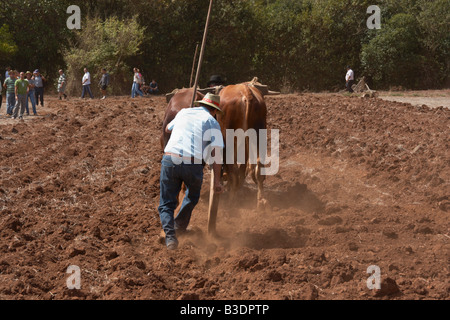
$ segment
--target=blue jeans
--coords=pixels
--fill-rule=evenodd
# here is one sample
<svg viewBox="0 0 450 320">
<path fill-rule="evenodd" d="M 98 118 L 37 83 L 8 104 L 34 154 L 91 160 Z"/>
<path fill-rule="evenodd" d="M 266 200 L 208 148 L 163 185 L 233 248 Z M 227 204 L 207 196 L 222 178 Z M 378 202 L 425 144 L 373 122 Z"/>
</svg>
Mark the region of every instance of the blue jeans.
<svg viewBox="0 0 450 320">
<path fill-rule="evenodd" d="M 13 109 L 15 105 L 16 101 L 15 98 L 15 94 L 13 93 L 7 93 L 6 96 L 7 110 L 7 114 L 12 115 Z"/>
<path fill-rule="evenodd" d="M 140 94 L 138 95 L 143 96 L 143 92 L 141 91 L 138 83 L 134 82 L 133 83 L 131 95 L 132 98 L 135 98 L 136 94 Z"/>
<path fill-rule="evenodd" d="M 33 90 L 31 91 L 29 91 L 27 99 L 26 108 L 27 114 L 29 114 L 28 98 L 31 101 L 33 113 L 36 115 L 37 114 L 36 109 L 35 91 Z"/>
<path fill-rule="evenodd" d="M 178 243 L 176 237 L 175 230 L 186 230 L 190 221 L 191 215 L 194 208 L 199 201 L 201 188 L 203 179 L 203 165 L 199 164 L 174 164 L 170 156 L 164 154 L 161 164 L 160 187 L 160 203 L 158 209 L 163 229 L 166 235 L 166 244 L 174 241 Z M 183 181 L 187 189 L 178 215 L 174 219 L 174 212 L 177 206 L 177 200 Z"/>
<path fill-rule="evenodd" d="M 82 88 L 82 93 L 81 98 L 85 98 L 84 97 L 86 93 L 87 92 L 93 100 L 93 98 L 94 98 L 90 88 L 90 85 L 83 85 Z"/>
</svg>

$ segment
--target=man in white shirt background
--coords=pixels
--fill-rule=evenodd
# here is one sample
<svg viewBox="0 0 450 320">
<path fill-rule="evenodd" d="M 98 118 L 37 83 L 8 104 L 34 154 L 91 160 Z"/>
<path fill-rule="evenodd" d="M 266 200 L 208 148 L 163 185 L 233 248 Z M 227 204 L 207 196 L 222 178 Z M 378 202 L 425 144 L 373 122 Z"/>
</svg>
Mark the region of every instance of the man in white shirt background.
<svg viewBox="0 0 450 320">
<path fill-rule="evenodd" d="M 348 92 L 352 93 L 353 91 L 352 86 L 354 82 L 354 73 L 350 66 L 347 66 L 347 72 L 345 77 L 346 83 L 346 87 Z"/>
<path fill-rule="evenodd" d="M 82 93 L 81 98 L 84 98 L 86 91 L 90 96 L 92 100 L 94 98 L 90 88 L 91 80 L 90 74 L 87 69 L 88 68 L 84 68 L 84 75 L 82 79 Z"/>
</svg>

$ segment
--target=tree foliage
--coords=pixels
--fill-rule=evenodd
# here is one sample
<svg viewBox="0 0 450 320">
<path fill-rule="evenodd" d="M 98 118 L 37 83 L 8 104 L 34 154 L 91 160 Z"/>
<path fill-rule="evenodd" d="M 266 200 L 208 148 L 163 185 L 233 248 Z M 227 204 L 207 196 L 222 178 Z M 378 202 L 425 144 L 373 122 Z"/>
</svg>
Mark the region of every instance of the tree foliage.
<svg viewBox="0 0 450 320">
<path fill-rule="evenodd" d="M 18 48 L 14 41 L 12 34 L 10 33 L 8 25 L 4 24 L 6 25 L 1 26 L 0 29 L 0 61 L 9 61 L 12 56 L 16 53 Z"/>
<path fill-rule="evenodd" d="M 416 18 L 408 14 L 400 13 L 392 17 L 369 43 L 363 46 L 361 57 L 362 64 L 368 76 L 370 76 L 378 83 L 394 84 L 412 88 L 418 88 L 419 84 L 423 58 L 420 54 L 420 47 L 418 39 L 418 31 Z"/>
<path fill-rule="evenodd" d="M 92 79 L 91 81 L 95 83 L 94 75 L 100 75 L 102 68 L 106 68 L 110 74 L 112 82 L 111 84 L 117 94 L 128 92 L 128 86 L 122 85 L 132 78 L 132 71 L 130 67 L 125 61 L 130 57 L 134 57 L 140 53 L 140 46 L 142 43 L 145 28 L 141 27 L 134 18 L 126 20 L 120 20 L 116 17 L 111 17 L 104 20 L 97 18 L 90 18 L 85 21 L 84 26 L 77 34 L 75 38 L 75 42 L 68 51 L 64 54 L 64 58 L 67 65 L 69 84 L 68 91 L 73 91 L 80 90 L 81 86 L 81 79 L 83 74 L 83 70 L 86 66 L 91 74 Z"/>
<path fill-rule="evenodd" d="M 214 4 L 199 85 L 204 86 L 212 74 L 221 74 L 231 83 L 247 81 L 256 76 L 275 90 L 291 91 L 307 89 L 314 90 L 336 90 L 342 88 L 346 65 L 351 65 L 357 77 L 366 76 L 371 86 L 378 89 L 401 85 L 412 88 L 437 88 L 450 84 L 450 1 L 444 0 L 214 0 Z M 69 66 L 74 80 L 81 75 L 83 65 L 88 65 L 96 71 L 105 66 L 111 70 L 119 93 L 122 87 L 131 87 L 130 67 L 139 67 L 146 78 L 156 78 L 162 91 L 169 91 L 176 87 L 188 86 L 196 45 L 201 44 L 209 1 L 205 0 L 54 0 L 7 0 L 0 5 L 0 22 L 9 26 L 10 37 L 0 36 L 4 44 L 19 49 L 0 56 L 0 65 L 14 62 L 13 66 L 24 70 L 38 67 L 56 78 L 58 67 Z M 82 14 L 82 30 L 78 32 L 66 29 L 67 7 L 74 4 L 80 6 Z M 366 25 L 368 5 L 377 4 L 381 10 L 381 30 L 369 30 Z M 126 20 L 122 30 L 116 24 Z"/>
<path fill-rule="evenodd" d="M 1 2 L 0 9 L 0 24 L 7 24 L 12 38 L 10 45 L 17 45 L 17 50 L 9 53 L 6 57 L 1 57 L 0 64 L 7 64 L 16 69 L 24 71 L 38 68 L 50 78 L 54 75 L 58 74 L 57 70 L 64 66 L 62 54 L 64 49 L 68 44 L 71 37 L 71 33 L 66 27 L 66 21 L 67 17 L 66 10 L 70 2 L 69 0 L 10 0 Z"/>
</svg>

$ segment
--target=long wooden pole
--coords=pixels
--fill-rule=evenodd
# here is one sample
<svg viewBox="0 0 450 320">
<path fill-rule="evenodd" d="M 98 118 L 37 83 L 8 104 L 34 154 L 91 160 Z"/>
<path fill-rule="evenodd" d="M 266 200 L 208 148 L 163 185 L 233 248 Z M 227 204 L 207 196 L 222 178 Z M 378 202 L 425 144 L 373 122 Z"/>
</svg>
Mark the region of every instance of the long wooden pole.
<svg viewBox="0 0 450 320">
<path fill-rule="evenodd" d="M 197 43 L 194 56 L 192 67 L 191 75 L 190 80 L 189 87 L 192 87 L 192 82 L 195 69 L 195 63 L 197 58 L 198 48 L 199 44 Z"/>
<path fill-rule="evenodd" d="M 210 0 L 210 1 L 207 18 L 205 26 L 205 28 L 202 43 L 199 59 L 198 64 L 194 85 L 193 95 L 191 103 L 191 107 L 193 107 L 196 97 L 198 82 L 202 63 L 203 59 L 204 51 L 206 43 L 206 40 L 209 23 L 212 6 L 213 0 Z"/>
</svg>

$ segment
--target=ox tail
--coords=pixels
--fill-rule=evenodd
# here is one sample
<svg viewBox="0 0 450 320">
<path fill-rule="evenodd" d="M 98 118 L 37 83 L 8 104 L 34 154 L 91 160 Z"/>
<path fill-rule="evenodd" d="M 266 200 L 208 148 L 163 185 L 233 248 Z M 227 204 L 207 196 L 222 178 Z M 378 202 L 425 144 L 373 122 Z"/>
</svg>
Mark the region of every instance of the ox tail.
<svg viewBox="0 0 450 320">
<path fill-rule="evenodd" d="M 251 103 L 254 97 L 249 87 L 248 85 L 244 86 L 243 98 L 242 98 L 244 105 L 245 111 L 245 115 L 244 119 L 250 119 L 250 114 L 251 110 L 250 109 Z M 244 121 L 243 126 L 244 131 L 247 130 L 248 130 L 248 121 Z"/>
<path fill-rule="evenodd" d="M 245 85 L 243 91 L 243 99 L 245 114 L 243 125 L 243 130 L 246 131 L 249 129 L 249 124 L 248 119 L 250 119 L 252 110 L 251 109 L 252 100 L 254 99 L 253 93 L 248 85 Z M 241 179 L 245 180 L 245 178 L 249 173 L 253 174 L 254 166 L 255 165 L 251 165 L 249 160 L 251 147 L 250 144 L 250 139 L 246 136 L 245 147 L 245 159 L 246 163 L 241 169 Z M 258 141 L 257 142 L 256 149 L 258 145 Z"/>
</svg>

